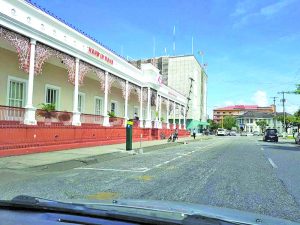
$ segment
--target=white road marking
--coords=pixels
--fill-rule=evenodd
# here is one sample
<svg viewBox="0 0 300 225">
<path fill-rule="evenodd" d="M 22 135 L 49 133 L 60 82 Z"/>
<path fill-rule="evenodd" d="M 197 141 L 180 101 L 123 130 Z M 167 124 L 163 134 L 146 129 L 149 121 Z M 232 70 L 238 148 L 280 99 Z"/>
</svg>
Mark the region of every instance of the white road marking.
<svg viewBox="0 0 300 225">
<path fill-rule="evenodd" d="M 217 144 L 215 143 L 204 146 L 196 148 L 199 150 L 194 150 L 189 152 L 183 153 L 177 153 L 175 154 L 180 155 L 176 157 L 159 164 L 155 165 L 151 168 L 145 168 L 147 167 L 141 168 L 123 169 L 104 168 L 99 168 L 83 167 L 75 168 L 73 169 L 80 170 L 84 170 L 103 171 L 107 171 L 124 172 L 128 172 L 143 173 L 147 172 L 155 168 L 158 168 L 173 161 L 189 155 L 193 153 L 204 149 L 205 148 L 210 148 L 215 145 Z"/>
<path fill-rule="evenodd" d="M 116 169 L 100 168 L 89 168 L 81 167 L 79 168 L 75 168 L 73 169 L 80 170 L 87 170 L 102 171 L 108 171 L 123 172 L 132 172 L 143 173 L 148 171 L 151 169 L 146 168 L 148 169 L 144 169 L 142 168 L 138 170 L 122 169 Z"/>
<path fill-rule="evenodd" d="M 261 148 L 261 150 L 264 150 L 264 148 Z"/>
<path fill-rule="evenodd" d="M 272 166 L 274 168 L 278 168 L 276 164 L 273 162 L 271 158 L 268 158 L 268 160 Z"/>
</svg>

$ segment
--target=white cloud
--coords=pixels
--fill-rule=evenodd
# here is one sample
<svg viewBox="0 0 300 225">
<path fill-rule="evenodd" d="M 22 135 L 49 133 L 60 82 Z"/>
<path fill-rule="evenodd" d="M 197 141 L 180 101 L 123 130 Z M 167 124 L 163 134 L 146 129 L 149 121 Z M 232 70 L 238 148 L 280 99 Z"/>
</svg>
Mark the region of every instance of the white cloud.
<svg viewBox="0 0 300 225">
<path fill-rule="evenodd" d="M 235 9 L 235 11 L 230 15 L 235 17 L 239 17 L 240 18 L 236 20 L 233 25 L 233 28 L 238 28 L 242 27 L 250 22 L 256 18 L 261 17 L 270 17 L 274 15 L 279 12 L 286 7 L 296 1 L 297 0 L 284 0 L 262 7 L 256 11 L 252 10 L 256 7 L 257 8 L 260 6 L 255 6 L 253 1 L 249 2 L 249 0 L 244 0 L 246 1 L 238 2 Z"/>
<path fill-rule="evenodd" d="M 231 16 L 235 17 L 243 15 L 248 13 L 250 9 L 251 10 L 255 5 L 255 2 L 252 0 L 243 0 L 245 1 L 240 1 L 237 3 L 234 11 L 231 15 Z"/>
<path fill-rule="evenodd" d="M 276 3 L 272 4 L 269 5 L 260 9 L 260 14 L 264 16 L 271 16 L 277 13 L 285 7 L 294 2 L 296 1 L 294 0 L 282 0 L 284 1 L 280 1 Z"/>
<path fill-rule="evenodd" d="M 253 102 L 259 106 L 267 106 L 268 104 L 268 102 L 267 93 L 264 91 L 259 90 L 255 92 L 251 99 L 252 99 Z"/>
</svg>

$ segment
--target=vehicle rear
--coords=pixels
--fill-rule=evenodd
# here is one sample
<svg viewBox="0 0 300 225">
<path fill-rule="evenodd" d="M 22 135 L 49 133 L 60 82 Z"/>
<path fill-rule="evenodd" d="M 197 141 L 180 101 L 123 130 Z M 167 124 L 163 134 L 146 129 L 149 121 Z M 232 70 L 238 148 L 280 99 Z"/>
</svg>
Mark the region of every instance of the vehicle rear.
<svg viewBox="0 0 300 225">
<path fill-rule="evenodd" d="M 226 130 L 222 128 L 218 128 L 217 131 L 217 136 L 225 136 L 226 134 Z"/>
<path fill-rule="evenodd" d="M 264 134 L 263 141 L 271 141 L 278 142 L 278 140 L 277 129 L 266 129 L 265 133 Z"/>
</svg>

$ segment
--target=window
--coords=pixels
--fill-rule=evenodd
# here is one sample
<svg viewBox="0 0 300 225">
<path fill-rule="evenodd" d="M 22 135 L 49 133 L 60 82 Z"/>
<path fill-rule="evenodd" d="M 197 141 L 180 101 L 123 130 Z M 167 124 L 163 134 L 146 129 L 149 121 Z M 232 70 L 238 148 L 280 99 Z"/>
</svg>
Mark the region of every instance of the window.
<svg viewBox="0 0 300 225">
<path fill-rule="evenodd" d="M 79 93 L 78 96 L 78 112 L 82 113 L 84 112 L 85 98 L 85 94 L 83 93 Z"/>
<path fill-rule="evenodd" d="M 117 102 L 113 101 L 111 101 L 111 112 L 114 112 L 116 116 L 117 112 Z"/>
<path fill-rule="evenodd" d="M 95 115 L 103 115 L 103 99 L 100 97 L 95 97 Z"/>
<path fill-rule="evenodd" d="M 48 104 L 54 104 L 56 109 L 60 108 L 59 107 L 59 95 L 60 89 L 61 88 L 50 85 L 46 85 L 46 97 L 45 102 Z"/>
<path fill-rule="evenodd" d="M 253 119 L 250 119 L 250 123 L 253 123 Z"/>
<path fill-rule="evenodd" d="M 9 78 L 8 83 L 9 81 L 8 96 L 8 104 L 9 106 L 18 107 L 24 107 L 25 103 L 26 87 L 26 82 L 27 81 L 16 78 Z"/>
</svg>

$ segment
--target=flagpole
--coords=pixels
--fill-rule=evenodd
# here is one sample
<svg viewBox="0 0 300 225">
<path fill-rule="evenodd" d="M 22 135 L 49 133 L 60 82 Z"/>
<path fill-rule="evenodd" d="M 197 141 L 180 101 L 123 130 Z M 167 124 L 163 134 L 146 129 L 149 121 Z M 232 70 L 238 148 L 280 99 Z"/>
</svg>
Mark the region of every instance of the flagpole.
<svg viewBox="0 0 300 225">
<path fill-rule="evenodd" d="M 175 41 L 175 37 L 176 29 L 174 24 L 173 35 L 173 55 L 175 55 L 176 48 Z"/>
<path fill-rule="evenodd" d="M 194 50 L 193 41 L 193 35 L 192 37 L 192 56 L 194 54 Z"/>
</svg>

